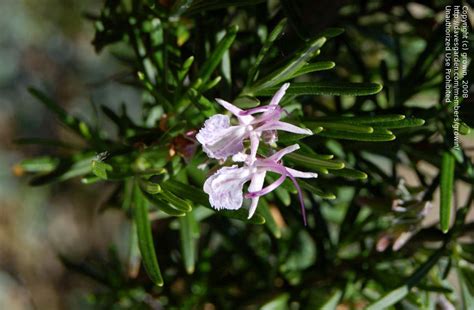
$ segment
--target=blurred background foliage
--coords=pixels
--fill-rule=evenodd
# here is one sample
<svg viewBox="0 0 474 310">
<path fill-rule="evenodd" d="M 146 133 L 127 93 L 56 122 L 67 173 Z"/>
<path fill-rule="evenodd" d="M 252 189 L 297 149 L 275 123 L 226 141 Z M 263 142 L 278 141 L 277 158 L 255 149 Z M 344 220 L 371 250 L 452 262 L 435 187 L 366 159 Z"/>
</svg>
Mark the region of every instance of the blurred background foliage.
<svg viewBox="0 0 474 310">
<path fill-rule="evenodd" d="M 0 38 L 1 141 L 0 238 L 0 308 L 17 309 L 93 308 L 266 309 L 355 309 L 456 307 L 469 309 L 473 304 L 472 182 L 472 97 L 461 105 L 463 151 L 450 152 L 452 112 L 443 105 L 442 68 L 444 1 L 413 2 L 391 1 L 121 1 L 6 1 L 0 3 L 2 34 Z M 254 106 L 267 99 L 284 80 L 294 81 L 283 104 L 298 117 L 291 120 L 306 125 L 318 134 L 298 142 L 303 146 L 301 155 L 289 156 L 288 163 L 321 173 L 316 182 L 304 183 L 310 225 L 303 227 L 292 187 L 284 186 L 262 202 L 252 224 L 245 220 L 245 213 L 216 213 L 206 208 L 208 198 L 199 191 L 207 171 L 196 169 L 206 160 L 188 132 L 199 128 L 205 118 L 219 110 L 212 98 L 236 99 L 241 106 Z M 285 64 L 301 66 L 285 76 L 277 72 Z M 281 144 L 292 143 L 294 137 L 280 135 Z M 262 46 L 268 48 L 263 59 L 259 58 Z M 384 85 L 382 92 L 374 82 Z"/>
</svg>

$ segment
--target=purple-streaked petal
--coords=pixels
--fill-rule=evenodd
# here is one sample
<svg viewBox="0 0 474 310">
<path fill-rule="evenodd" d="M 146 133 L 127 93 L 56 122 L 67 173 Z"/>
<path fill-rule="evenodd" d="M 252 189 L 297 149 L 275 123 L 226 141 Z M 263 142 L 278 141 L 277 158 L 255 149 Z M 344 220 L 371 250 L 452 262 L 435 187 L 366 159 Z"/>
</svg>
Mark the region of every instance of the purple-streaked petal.
<svg viewBox="0 0 474 310">
<path fill-rule="evenodd" d="M 221 138 L 212 143 L 204 145 L 203 144 L 203 148 L 209 157 L 219 159 L 224 159 L 237 153 L 242 152 L 244 148 L 243 144 L 243 140 L 247 137 L 247 133 L 243 127 L 239 126 L 233 126 L 228 129 L 222 132 Z"/>
<path fill-rule="evenodd" d="M 306 212 L 304 204 L 303 196 L 302 191 L 294 176 L 290 173 L 289 173 L 286 175 L 290 178 L 294 185 L 297 190 L 299 199 L 300 201 L 301 210 L 303 218 L 304 225 L 306 226 L 307 224 L 306 216 Z"/>
<path fill-rule="evenodd" d="M 252 131 L 249 136 L 250 136 L 250 150 L 251 148 L 250 157 L 250 164 L 252 164 L 256 159 L 256 157 L 260 140 L 259 134 L 257 132 L 253 131 Z"/>
<path fill-rule="evenodd" d="M 263 188 L 264 180 L 266 175 L 266 171 L 259 171 L 252 176 L 251 182 L 248 188 L 249 193 L 250 192 L 255 192 L 259 191 Z M 249 208 L 249 214 L 248 218 L 250 219 L 254 214 L 258 205 L 259 197 L 259 196 L 252 198 L 250 207 Z"/>
<path fill-rule="evenodd" d="M 224 209 L 233 210 L 241 208 L 243 200 L 243 186 L 250 178 L 250 172 L 247 167 L 239 168 L 235 165 L 230 167 L 224 167 L 220 169 L 214 174 L 207 179 L 204 185 L 204 190 L 209 196 L 209 201 L 212 207 L 218 210 Z"/>
<path fill-rule="evenodd" d="M 255 118 L 249 115 L 243 115 L 241 114 L 246 112 L 231 103 L 230 103 L 222 99 L 216 98 L 215 100 L 222 106 L 227 110 L 237 117 L 241 123 L 245 124 L 249 124 Z"/>
<path fill-rule="evenodd" d="M 282 85 L 282 86 L 273 97 L 270 102 L 269 105 L 278 105 L 281 100 L 285 94 L 286 92 L 286 91 L 290 85 L 290 83 L 286 83 Z"/>
<path fill-rule="evenodd" d="M 276 130 L 280 130 L 298 134 L 312 135 L 313 134 L 311 130 L 310 129 L 302 128 L 292 124 L 286 122 L 278 121 L 272 121 L 258 128 L 259 131 Z"/>
<path fill-rule="evenodd" d="M 219 98 L 214 99 L 223 107 L 234 115 L 236 116 L 240 116 L 238 115 L 244 111 L 231 103 Z"/>
<path fill-rule="evenodd" d="M 274 190 L 284 182 L 286 178 L 286 176 L 287 175 L 283 174 L 275 181 L 261 190 L 252 192 L 250 191 L 244 196 L 247 198 L 252 198 L 265 195 L 273 191 Z"/>
<path fill-rule="evenodd" d="M 301 147 L 297 144 L 292 144 L 294 145 L 289 146 L 278 151 L 269 157 L 268 159 L 275 161 L 275 162 L 281 160 L 282 157 L 299 149 Z"/>
<path fill-rule="evenodd" d="M 225 159 L 229 156 L 231 156 L 243 150 L 243 141 L 246 137 L 246 131 L 244 127 L 240 126 L 230 126 L 230 120 L 228 116 L 220 114 L 217 114 L 206 120 L 203 127 L 196 136 L 196 139 L 202 144 L 203 149 L 210 158 Z"/>
<path fill-rule="evenodd" d="M 243 116 L 257 113 L 271 111 L 273 111 L 278 107 L 274 106 L 267 105 L 265 106 L 261 106 L 245 110 L 240 112 L 239 115 Z"/>
<path fill-rule="evenodd" d="M 228 116 L 221 114 L 216 114 L 206 120 L 203 127 L 199 131 L 196 136 L 196 139 L 202 144 L 207 144 L 212 142 L 219 138 L 222 133 L 222 131 L 230 127 L 230 119 Z"/>
<path fill-rule="evenodd" d="M 290 168 L 286 168 L 287 172 L 292 175 L 296 178 L 317 178 L 318 176 L 318 174 L 316 173 L 308 172 L 304 172 Z"/>
</svg>

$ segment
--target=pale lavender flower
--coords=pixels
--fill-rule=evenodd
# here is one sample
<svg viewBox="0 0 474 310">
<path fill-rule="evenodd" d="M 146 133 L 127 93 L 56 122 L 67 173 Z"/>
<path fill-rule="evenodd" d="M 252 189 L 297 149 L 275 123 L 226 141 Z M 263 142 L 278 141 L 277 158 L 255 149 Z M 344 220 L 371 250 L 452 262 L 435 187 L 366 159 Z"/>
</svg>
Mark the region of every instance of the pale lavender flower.
<svg viewBox="0 0 474 310">
<path fill-rule="evenodd" d="M 281 158 L 285 155 L 299 149 L 299 145 L 295 144 L 279 151 L 267 158 L 254 158 L 246 154 L 240 153 L 233 157 L 234 161 L 244 161 L 245 165 L 242 168 L 235 165 L 228 167 L 223 167 L 207 179 L 204 185 L 204 190 L 209 196 L 209 200 L 212 207 L 218 210 L 223 209 L 233 210 L 240 209 L 243 203 L 243 199 L 247 198 L 251 199 L 248 218 L 252 217 L 258 205 L 259 197 L 269 193 L 275 189 L 283 183 L 287 177 L 291 179 L 298 191 L 300 202 L 305 223 L 306 223 L 302 193 L 295 178 L 317 178 L 317 173 L 304 172 L 286 167 L 281 163 Z M 280 177 L 270 185 L 263 187 L 265 178 L 267 172 L 273 172 L 281 175 Z M 250 181 L 247 193 L 243 193 L 244 184 Z"/>
<path fill-rule="evenodd" d="M 245 110 L 243 110 L 232 104 L 221 99 L 216 99 L 216 101 L 235 116 L 239 122 L 238 125 L 231 126 L 229 117 L 222 114 L 215 115 L 206 120 L 203 127 L 196 136 L 197 140 L 203 145 L 203 149 L 210 158 L 224 159 L 244 150 L 243 140 L 250 138 L 250 155 L 253 160 L 256 158 L 257 150 L 262 134 L 265 142 L 274 142 L 276 139 L 276 131 L 281 130 L 298 134 L 312 135 L 311 130 L 298 127 L 289 123 L 280 121 L 281 115 L 284 110 L 278 105 L 290 84 L 286 82 L 277 92 L 268 105 Z M 253 115 L 258 113 L 262 114 L 255 116 Z"/>
</svg>

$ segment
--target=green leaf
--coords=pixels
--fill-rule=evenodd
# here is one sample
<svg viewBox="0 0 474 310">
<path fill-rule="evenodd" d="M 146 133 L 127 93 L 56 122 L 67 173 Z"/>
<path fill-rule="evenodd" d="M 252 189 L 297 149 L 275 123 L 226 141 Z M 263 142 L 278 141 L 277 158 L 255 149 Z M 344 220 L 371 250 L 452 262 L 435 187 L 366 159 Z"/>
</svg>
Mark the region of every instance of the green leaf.
<svg viewBox="0 0 474 310">
<path fill-rule="evenodd" d="M 185 216 L 185 212 L 181 210 L 176 209 L 174 206 L 167 201 L 162 198 L 163 197 L 158 194 L 154 195 L 144 192 L 142 192 L 143 196 L 151 203 L 160 210 L 169 215 L 172 216 L 180 217 Z"/>
<path fill-rule="evenodd" d="M 176 18 L 177 17 L 178 17 L 191 7 L 191 6 L 194 1 L 195 0 L 176 0 L 171 9 L 171 13 L 170 15 Z"/>
<path fill-rule="evenodd" d="M 296 53 L 294 57 L 283 66 L 263 77 L 248 89 L 244 89 L 243 95 L 261 95 L 268 94 L 268 96 L 272 96 L 280 87 L 274 85 L 279 85 L 285 81 L 291 79 L 293 75 L 305 65 L 309 59 L 313 57 L 316 52 L 326 41 L 326 37 L 321 37 L 308 42 L 306 46 Z M 269 89 L 275 90 L 269 93 Z"/>
<path fill-rule="evenodd" d="M 261 306 L 260 310 L 284 310 L 288 309 L 288 303 L 290 296 L 288 293 L 284 293 L 272 298 L 272 299 Z"/>
<path fill-rule="evenodd" d="M 460 122 L 459 125 L 459 133 L 462 135 L 466 135 L 470 134 L 471 130 L 471 128 L 464 122 Z"/>
<path fill-rule="evenodd" d="M 300 82 L 298 83 L 292 83 L 286 92 L 287 95 L 299 96 L 304 95 L 319 95 L 340 96 L 344 95 L 351 96 L 363 96 L 376 94 L 382 90 L 382 85 L 375 83 L 354 83 L 332 82 Z M 259 96 L 272 96 L 279 88 L 279 86 L 274 86 L 272 87 L 260 88 L 255 91 L 254 95 Z"/>
<path fill-rule="evenodd" d="M 188 274 L 192 274 L 195 270 L 196 252 L 196 246 L 197 248 L 196 239 L 196 230 L 197 224 L 193 212 L 189 212 L 184 216 L 179 219 L 180 226 L 180 230 L 181 248 L 184 261 L 185 268 Z"/>
<path fill-rule="evenodd" d="M 209 90 L 213 88 L 218 85 L 222 78 L 221 76 L 217 76 L 212 80 L 207 83 L 203 86 L 201 87 L 201 91 L 204 92 Z"/>
<path fill-rule="evenodd" d="M 84 122 L 75 117 L 68 114 L 60 105 L 55 102 L 50 98 L 40 91 L 34 88 L 28 88 L 29 92 L 48 108 L 51 111 L 55 113 L 57 117 L 64 125 L 72 130 L 78 134 L 82 137 L 89 140 L 93 137 L 90 130 L 88 125 Z"/>
<path fill-rule="evenodd" d="M 188 93 L 192 102 L 197 106 L 204 116 L 209 117 L 215 114 L 216 114 L 216 104 L 210 101 L 198 91 L 193 88 L 188 89 Z"/>
<path fill-rule="evenodd" d="M 382 142 L 391 141 L 397 137 L 388 131 L 381 131 L 375 128 L 373 133 L 363 133 L 349 132 L 334 130 L 324 130 L 317 135 L 319 135 L 327 138 L 340 139 L 360 141 L 378 142 Z"/>
<path fill-rule="evenodd" d="M 91 170 L 93 174 L 100 178 L 104 180 L 107 180 L 108 178 L 107 172 L 113 170 L 113 168 L 112 166 L 101 161 L 96 160 L 92 160 L 91 165 Z"/>
<path fill-rule="evenodd" d="M 28 91 L 42 103 L 51 111 L 54 112 L 61 121 L 68 126 L 76 128 L 78 125 L 78 120 L 71 116 L 58 104 L 42 92 L 40 90 L 33 88 L 28 88 Z"/>
<path fill-rule="evenodd" d="M 161 186 L 159 184 L 140 178 L 139 181 L 140 188 L 144 191 L 152 195 L 157 194 L 162 192 Z"/>
<path fill-rule="evenodd" d="M 248 96 L 240 96 L 235 99 L 233 103 L 233 104 L 239 107 L 244 109 L 256 107 L 260 105 L 260 99 L 259 101 L 256 97 Z"/>
<path fill-rule="evenodd" d="M 353 124 L 365 124 L 371 126 L 375 123 L 395 122 L 406 119 L 404 115 L 396 114 L 389 114 L 385 115 L 381 115 L 359 116 L 334 116 L 320 117 L 310 120 L 318 122 L 320 121 L 327 122 L 341 122 Z"/>
<path fill-rule="evenodd" d="M 258 209 L 263 217 L 265 218 L 265 224 L 275 238 L 279 239 L 281 236 L 281 232 L 272 214 L 269 206 L 265 199 L 260 199 Z"/>
<path fill-rule="evenodd" d="M 383 298 L 372 304 L 366 309 L 369 310 L 379 310 L 386 309 L 390 306 L 398 302 L 404 298 L 409 292 L 409 290 L 410 290 L 408 286 L 403 286 L 393 290 L 384 296 Z"/>
<path fill-rule="evenodd" d="M 453 191 L 454 177 L 455 159 L 453 155 L 449 151 L 445 151 L 442 156 L 441 174 L 440 185 L 440 222 L 441 230 L 445 233 L 449 232 L 450 219 L 452 211 L 452 201 Z"/>
<path fill-rule="evenodd" d="M 461 289 L 462 297 L 463 301 L 464 309 L 474 309 L 474 271 L 469 267 L 461 266 L 457 268 L 458 277 Z"/>
<path fill-rule="evenodd" d="M 344 169 L 335 170 L 331 170 L 330 173 L 337 176 L 353 179 L 367 179 L 368 175 L 364 172 L 350 168 L 342 168 Z"/>
<path fill-rule="evenodd" d="M 426 122 L 422 119 L 416 118 L 407 118 L 400 120 L 396 121 L 378 122 L 373 122 L 372 121 L 371 126 L 378 127 L 388 128 L 392 129 L 399 128 L 416 127 L 421 126 Z"/>
<path fill-rule="evenodd" d="M 290 206 L 291 202 L 291 199 L 290 192 L 281 186 L 275 189 L 275 194 L 280 201 L 286 206 Z"/>
<path fill-rule="evenodd" d="M 323 61 L 321 62 L 309 63 L 304 66 L 296 72 L 293 74 L 292 78 L 309 73 L 315 72 L 318 71 L 329 70 L 335 67 L 335 63 L 331 61 Z"/>
<path fill-rule="evenodd" d="M 321 35 L 326 37 L 329 38 L 333 38 L 338 36 L 345 32 L 345 29 L 343 28 L 339 28 L 335 27 L 333 28 L 328 28 L 324 30 L 321 34 Z"/>
<path fill-rule="evenodd" d="M 267 53 L 273 44 L 274 41 L 276 41 L 285 28 L 287 23 L 287 19 L 285 18 L 278 23 L 269 35 L 263 45 L 252 66 L 249 70 L 247 85 L 248 85 L 256 79 L 257 75 L 257 70 L 264 58 Z"/>
<path fill-rule="evenodd" d="M 198 77 L 201 81 L 201 85 L 207 83 L 211 75 L 217 67 L 221 61 L 221 60 L 225 53 L 230 47 L 234 41 L 238 30 L 238 25 L 234 25 L 229 28 L 224 36 L 219 42 L 213 52 L 208 56 L 206 61 L 202 65 L 198 73 Z M 197 88 L 194 83 L 191 88 Z"/>
<path fill-rule="evenodd" d="M 339 131 L 353 132 L 358 133 L 373 133 L 374 130 L 373 127 L 362 125 L 356 124 L 352 124 L 341 122 L 327 122 L 315 121 L 313 122 L 306 122 L 304 123 L 307 127 L 311 129 L 321 127 L 324 129 L 331 129 Z"/>
<path fill-rule="evenodd" d="M 335 195 L 332 193 L 323 191 L 323 190 L 309 182 L 310 181 L 300 180 L 298 182 L 301 186 L 301 187 L 309 192 L 322 198 L 325 199 L 331 200 L 336 199 L 336 195 Z"/>
<path fill-rule="evenodd" d="M 181 68 L 178 72 L 178 77 L 180 81 L 183 81 L 189 70 L 194 61 L 194 56 L 189 56 L 184 62 Z"/>
<path fill-rule="evenodd" d="M 343 162 L 334 160 L 326 160 L 313 157 L 310 155 L 305 155 L 294 153 L 292 153 L 285 156 L 285 159 L 295 164 L 309 169 L 316 168 L 336 169 L 340 169 L 344 168 L 345 164 Z"/>
<path fill-rule="evenodd" d="M 85 175 L 91 172 L 91 161 L 96 157 L 94 156 L 92 157 L 87 157 L 76 161 L 68 159 L 62 159 L 54 170 L 46 174 L 36 176 L 29 181 L 30 185 L 35 186 L 43 185 L 58 182 L 64 181 L 78 176 Z"/>
<path fill-rule="evenodd" d="M 327 301 L 324 305 L 322 305 L 320 309 L 323 310 L 332 310 L 337 309 L 337 305 L 338 305 L 340 300 L 341 300 L 343 294 L 342 290 L 336 290 Z"/>
<path fill-rule="evenodd" d="M 405 282 L 406 284 L 395 289 L 391 291 L 385 295 L 380 299 L 365 309 L 369 310 L 379 310 L 386 309 L 400 301 L 407 296 L 411 289 L 424 278 L 431 269 L 438 261 L 444 252 L 445 248 L 445 244 L 439 249 L 435 251 L 427 261 L 416 270 Z"/>
<path fill-rule="evenodd" d="M 160 195 L 163 199 L 167 201 L 178 210 L 184 212 L 189 212 L 193 209 L 192 208 L 191 204 L 187 201 L 177 196 L 170 191 L 164 191 L 160 192 Z"/>
<path fill-rule="evenodd" d="M 149 277 L 156 285 L 161 286 L 163 285 L 163 280 L 156 256 L 151 227 L 148 217 L 148 205 L 142 194 L 137 184 L 135 184 L 134 193 L 134 209 L 133 211 L 134 219 L 137 231 L 138 241 L 140 251 L 143 261 L 143 263 Z"/>
<path fill-rule="evenodd" d="M 23 171 L 30 172 L 50 172 L 54 170 L 58 165 L 60 161 L 56 158 L 48 157 L 40 157 L 36 158 L 23 160 L 18 164 L 20 166 Z"/>
</svg>

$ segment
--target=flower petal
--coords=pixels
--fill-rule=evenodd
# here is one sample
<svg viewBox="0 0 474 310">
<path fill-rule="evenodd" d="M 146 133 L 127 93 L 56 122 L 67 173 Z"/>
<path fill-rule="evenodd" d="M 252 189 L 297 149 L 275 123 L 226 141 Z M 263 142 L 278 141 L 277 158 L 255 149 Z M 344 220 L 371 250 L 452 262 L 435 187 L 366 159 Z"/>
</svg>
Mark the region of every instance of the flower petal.
<svg viewBox="0 0 474 310">
<path fill-rule="evenodd" d="M 216 98 L 215 100 L 222 106 L 227 110 L 237 117 L 242 124 L 249 124 L 255 118 L 249 115 L 245 115 L 241 114 L 245 111 L 230 103 L 222 99 Z"/>
<path fill-rule="evenodd" d="M 268 159 L 275 161 L 275 162 L 281 160 L 282 157 L 299 149 L 301 147 L 297 144 L 292 144 L 294 145 L 289 146 L 278 151 L 269 157 Z"/>
<path fill-rule="evenodd" d="M 205 121 L 204 126 L 201 128 L 195 138 L 203 145 L 211 143 L 218 139 L 222 133 L 222 131 L 230 127 L 230 119 L 228 116 L 221 114 L 216 114 L 211 117 Z"/>
<path fill-rule="evenodd" d="M 230 126 L 230 120 L 228 116 L 220 114 L 217 114 L 206 120 L 203 127 L 196 136 L 196 139 L 203 145 L 203 149 L 210 158 L 225 159 L 229 156 L 231 156 L 243 150 L 243 141 L 246 137 L 246 131 L 244 126 Z"/>
<path fill-rule="evenodd" d="M 262 189 L 256 191 L 252 191 L 249 187 L 249 192 L 245 195 L 247 199 L 248 198 L 254 198 L 256 197 L 265 195 L 269 193 L 274 190 L 284 182 L 287 176 L 285 168 L 281 165 L 276 163 L 270 166 L 273 166 L 271 167 L 267 167 L 259 168 L 260 171 L 271 171 L 276 172 L 281 174 L 281 176 L 274 182 Z"/>
<path fill-rule="evenodd" d="M 224 209 L 233 210 L 241 208 L 243 200 L 243 185 L 250 180 L 250 171 L 247 167 L 239 168 L 235 165 L 230 167 L 224 167 L 220 169 L 214 174 L 207 179 L 204 185 L 204 190 L 209 196 L 209 201 L 212 207 L 218 210 Z"/>
<path fill-rule="evenodd" d="M 256 173 L 252 176 L 251 182 L 248 188 L 249 193 L 250 192 L 255 192 L 260 191 L 263 187 L 264 182 L 266 174 L 266 172 L 265 171 L 261 171 Z M 259 197 L 259 196 L 252 198 L 250 207 L 249 208 L 249 214 L 248 218 L 250 219 L 254 214 L 258 205 Z"/>
<path fill-rule="evenodd" d="M 282 85 L 282 86 L 273 97 L 270 102 L 269 105 L 278 105 L 281 100 L 285 94 L 290 85 L 290 83 L 286 83 Z"/>
<path fill-rule="evenodd" d="M 316 173 L 308 172 L 304 172 L 290 168 L 288 168 L 286 167 L 287 172 L 294 176 L 296 178 L 317 178 L 318 176 L 318 174 Z"/>
<path fill-rule="evenodd" d="M 278 121 L 272 121 L 258 128 L 259 131 L 276 130 L 280 130 L 298 134 L 312 135 L 313 134 L 311 130 L 310 129 L 302 128 L 292 124 L 286 122 Z"/>
<path fill-rule="evenodd" d="M 250 138 L 250 146 L 251 150 L 250 155 L 250 164 L 252 164 L 256 159 L 256 157 L 260 140 L 259 134 L 257 132 L 253 131 L 249 134 Z"/>
</svg>

